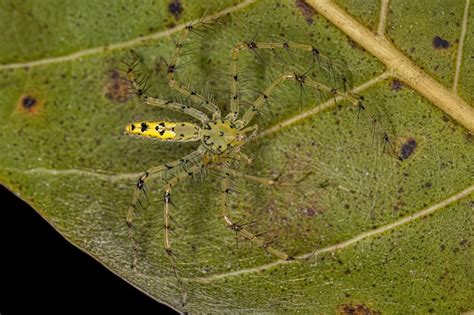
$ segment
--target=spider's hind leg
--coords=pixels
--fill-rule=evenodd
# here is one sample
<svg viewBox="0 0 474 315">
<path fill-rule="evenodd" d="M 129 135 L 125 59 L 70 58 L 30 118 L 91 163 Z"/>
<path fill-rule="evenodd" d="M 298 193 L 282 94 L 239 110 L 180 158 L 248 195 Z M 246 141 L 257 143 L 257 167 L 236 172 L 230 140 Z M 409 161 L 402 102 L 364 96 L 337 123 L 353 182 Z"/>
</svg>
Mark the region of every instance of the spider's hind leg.
<svg viewBox="0 0 474 315">
<path fill-rule="evenodd" d="M 162 175 L 167 172 L 170 172 L 180 168 L 183 164 L 199 159 L 203 152 L 202 148 L 198 148 L 197 150 L 179 160 L 163 164 L 159 166 L 153 167 L 144 172 L 138 179 L 132 198 L 132 200 L 127 210 L 126 223 L 128 230 L 128 241 L 131 247 L 132 253 L 132 268 L 136 267 L 138 260 L 138 256 L 139 250 L 137 241 L 135 235 L 133 220 L 137 208 L 141 203 L 140 198 L 145 192 L 146 184 L 151 178 Z"/>
<path fill-rule="evenodd" d="M 172 243 L 170 237 L 170 230 L 171 232 L 170 221 L 171 218 L 170 213 L 170 205 L 173 205 L 171 197 L 171 192 L 172 188 L 180 182 L 185 180 L 186 178 L 191 177 L 203 170 L 204 164 L 198 163 L 192 166 L 184 171 L 177 174 L 169 180 L 166 180 L 166 183 L 163 188 L 164 194 L 163 199 L 164 203 L 163 220 L 163 233 L 164 251 L 170 263 L 172 271 L 176 279 L 178 284 L 182 291 L 182 306 L 184 307 L 186 303 L 187 293 L 187 289 L 178 272 L 177 264 L 175 258 L 175 254 L 172 249 Z"/>
<path fill-rule="evenodd" d="M 227 173 L 225 178 L 222 181 L 221 187 L 222 209 L 222 217 L 227 228 L 228 228 L 235 232 L 239 235 L 257 245 L 263 249 L 268 253 L 282 260 L 291 260 L 295 258 L 269 245 L 269 243 L 265 242 L 257 235 L 251 232 L 244 228 L 244 225 L 236 223 L 230 218 L 228 202 L 228 196 L 230 192 L 230 181 L 229 177 L 230 173 Z M 262 183 L 262 181 L 258 180 L 256 181 Z M 271 182 L 267 182 L 266 184 L 271 184 Z"/>
</svg>

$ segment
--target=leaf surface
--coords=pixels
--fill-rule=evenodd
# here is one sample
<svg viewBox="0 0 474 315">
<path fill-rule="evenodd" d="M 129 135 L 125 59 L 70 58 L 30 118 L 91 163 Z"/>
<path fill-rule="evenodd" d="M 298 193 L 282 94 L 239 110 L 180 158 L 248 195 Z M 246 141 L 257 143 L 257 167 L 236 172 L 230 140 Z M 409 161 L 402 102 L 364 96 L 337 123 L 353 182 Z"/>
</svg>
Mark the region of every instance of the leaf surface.
<svg viewBox="0 0 474 315">
<path fill-rule="evenodd" d="M 0 182 L 29 203 L 67 239 L 133 285 L 159 301 L 193 313 L 252 312 L 282 313 L 293 312 L 328 314 L 364 311 L 372 314 L 423 313 L 457 314 L 474 310 L 473 193 L 474 148 L 470 117 L 458 122 L 429 100 L 416 85 L 409 85 L 383 61 L 310 6 L 320 1 L 213 1 L 212 6 L 196 1 L 171 1 L 181 5 L 171 7 L 167 1 L 30 1 L 3 1 L 0 5 L 0 145 Z M 140 251 L 137 269 L 130 269 L 132 257 L 127 241 L 126 213 L 138 176 L 146 169 L 184 156 L 197 146 L 193 143 L 183 144 L 146 141 L 121 134 L 125 125 L 131 121 L 153 119 L 185 120 L 183 115 L 138 104 L 127 93 L 118 68 L 132 49 L 150 80 L 150 95 L 174 95 L 165 84 L 166 71 L 161 60 L 170 59 L 182 23 L 199 16 L 210 16 L 226 12 L 203 36 L 191 35 L 177 79 L 195 89 L 210 91 L 224 111 L 229 110 L 229 68 L 232 46 L 241 41 L 309 43 L 331 59 L 334 71 L 318 67 L 317 79 L 343 91 L 343 82 L 332 77 L 346 76 L 349 88 L 363 98 L 368 112 L 378 119 L 375 129 L 371 119 L 343 100 L 315 96 L 314 92 L 290 82 L 281 87 L 255 121 L 262 133 L 242 150 L 253 159 L 252 165 L 241 164 L 239 172 L 279 180 L 270 188 L 245 179 L 233 180 L 232 217 L 276 248 L 306 260 L 279 261 L 248 241 L 239 240 L 225 226 L 221 216 L 220 175 L 207 173 L 173 189 L 173 227 L 172 242 L 178 271 L 189 291 L 186 306 L 182 307 L 180 288 L 163 253 L 161 181 L 150 182 L 145 203 L 134 220 Z M 379 22 L 384 20 L 384 37 L 427 76 L 451 91 L 455 104 L 458 96 L 466 105 L 474 100 L 473 23 L 471 8 L 462 1 L 364 1 L 340 0 L 332 2 L 374 34 L 380 31 Z M 274 77 L 294 62 L 303 69 L 311 68 L 312 58 L 300 52 L 242 52 L 239 63 L 244 99 L 249 101 L 263 91 Z M 379 144 L 382 133 L 389 135 L 390 143 Z"/>
</svg>

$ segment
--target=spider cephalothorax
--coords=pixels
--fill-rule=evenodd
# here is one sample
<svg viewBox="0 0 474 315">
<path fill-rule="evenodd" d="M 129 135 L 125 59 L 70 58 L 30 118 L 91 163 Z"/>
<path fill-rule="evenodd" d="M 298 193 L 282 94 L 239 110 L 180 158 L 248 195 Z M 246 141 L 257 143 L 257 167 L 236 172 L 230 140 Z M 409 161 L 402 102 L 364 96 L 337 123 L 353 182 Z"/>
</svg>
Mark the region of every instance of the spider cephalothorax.
<svg viewBox="0 0 474 315">
<path fill-rule="evenodd" d="M 242 144 L 245 138 L 245 136 L 243 132 L 237 128 L 233 122 L 229 120 L 224 120 L 220 119 L 222 120 L 211 121 L 203 127 L 202 131 L 201 129 L 202 142 L 205 147 L 212 152 L 219 154 Z"/>
</svg>

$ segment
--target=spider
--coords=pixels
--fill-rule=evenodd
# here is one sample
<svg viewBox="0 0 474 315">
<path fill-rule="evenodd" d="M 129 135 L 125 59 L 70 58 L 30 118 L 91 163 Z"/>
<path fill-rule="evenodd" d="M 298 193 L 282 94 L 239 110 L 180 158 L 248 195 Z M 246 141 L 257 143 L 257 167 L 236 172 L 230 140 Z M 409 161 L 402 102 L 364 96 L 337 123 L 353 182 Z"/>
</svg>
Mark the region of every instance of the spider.
<svg viewBox="0 0 474 315">
<path fill-rule="evenodd" d="M 290 42 L 257 42 L 253 40 L 237 44 L 231 49 L 230 80 L 230 112 L 224 115 L 215 103 L 202 95 L 186 87 L 175 79 L 177 64 L 184 42 L 190 33 L 195 30 L 196 25 L 190 24 L 184 27 L 175 43 L 176 47 L 167 67 L 167 81 L 171 88 L 197 105 L 192 107 L 181 103 L 159 99 L 146 95 L 142 80 L 136 76 L 133 64 L 128 66 L 127 77 L 134 93 L 142 103 L 175 111 L 189 116 L 200 122 L 200 124 L 188 121 L 169 121 L 165 120 L 149 121 L 137 121 L 129 124 L 124 128 L 127 134 L 169 142 L 198 142 L 199 145 L 195 151 L 177 160 L 150 168 L 139 177 L 127 214 L 126 220 L 129 232 L 129 239 L 135 251 L 133 265 L 137 263 L 137 248 L 133 228 L 134 211 L 139 203 L 147 181 L 151 178 L 165 174 L 166 180 L 162 189 L 164 206 L 163 217 L 163 236 L 165 252 L 174 264 L 170 235 L 170 210 L 172 190 L 177 184 L 205 170 L 215 170 L 224 176 L 221 183 L 222 218 L 226 227 L 254 243 L 279 259 L 290 260 L 295 258 L 271 246 L 242 225 L 235 222 L 230 216 L 228 199 L 231 177 L 240 177 L 266 185 L 275 185 L 275 180 L 248 175 L 235 170 L 231 166 L 243 162 L 251 163 L 251 159 L 242 152 L 242 147 L 258 134 L 258 125 L 251 123 L 275 90 L 284 82 L 293 81 L 300 85 L 309 87 L 319 92 L 325 92 L 335 97 L 341 97 L 360 109 L 365 110 L 361 100 L 349 94 L 309 78 L 305 74 L 283 73 L 273 80 L 242 114 L 240 106 L 238 63 L 240 53 L 244 51 L 254 51 L 262 49 L 274 50 L 279 49 L 287 50 L 294 49 L 310 53 L 316 61 L 324 57 L 316 48 L 310 45 Z M 206 112 L 196 109 L 201 106 Z"/>
</svg>

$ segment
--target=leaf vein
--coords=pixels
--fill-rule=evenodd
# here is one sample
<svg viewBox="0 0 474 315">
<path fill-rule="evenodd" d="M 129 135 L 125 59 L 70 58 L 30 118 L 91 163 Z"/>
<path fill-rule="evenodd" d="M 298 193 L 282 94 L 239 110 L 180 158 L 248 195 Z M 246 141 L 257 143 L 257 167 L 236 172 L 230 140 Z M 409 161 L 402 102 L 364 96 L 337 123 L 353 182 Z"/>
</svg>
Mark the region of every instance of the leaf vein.
<svg viewBox="0 0 474 315">
<path fill-rule="evenodd" d="M 462 64 L 462 60 L 464 43 L 467 31 L 467 27 L 468 19 L 469 14 L 470 0 L 466 0 L 464 9 L 463 18 L 461 29 L 461 32 L 459 40 L 457 55 L 456 62 L 454 80 L 452 89 L 456 94 L 458 88 L 459 80 Z"/>
<path fill-rule="evenodd" d="M 21 68 L 28 68 L 52 64 L 72 61 L 84 57 L 96 54 L 104 53 L 113 50 L 124 49 L 143 44 L 149 41 L 158 39 L 169 36 L 174 33 L 181 31 L 187 24 L 180 24 L 170 29 L 160 31 L 147 35 L 138 37 L 127 41 L 109 44 L 77 51 L 73 53 L 61 56 L 53 57 L 49 57 L 42 59 L 21 63 L 13 63 L 0 65 L 0 70 L 16 69 Z M 236 5 L 229 7 L 216 13 L 205 17 L 201 20 L 204 22 L 213 21 L 224 15 L 241 10 L 255 2 L 257 0 L 246 0 Z"/>
<path fill-rule="evenodd" d="M 16 168 L 6 168 L 7 171 L 11 171 L 24 174 L 38 174 L 42 175 L 63 176 L 75 175 L 82 176 L 94 177 L 106 181 L 115 182 L 125 180 L 137 179 L 143 172 L 137 173 L 116 173 L 112 174 L 99 170 L 70 169 L 51 169 L 40 167 L 35 168 L 24 170 Z"/>
<path fill-rule="evenodd" d="M 469 195 L 474 192 L 474 184 L 448 198 L 428 207 L 400 219 L 394 222 L 387 224 L 376 229 L 364 232 L 352 238 L 342 242 L 301 255 L 297 256 L 295 260 L 278 260 L 262 265 L 255 267 L 228 272 L 199 278 L 187 279 L 187 281 L 193 281 L 201 283 L 208 283 L 226 278 L 264 271 L 264 270 L 281 265 L 291 264 L 312 258 L 314 258 L 321 254 L 341 250 L 367 238 L 383 233 L 414 221 L 419 218 L 424 217 L 457 201 L 468 196 Z"/>
</svg>

